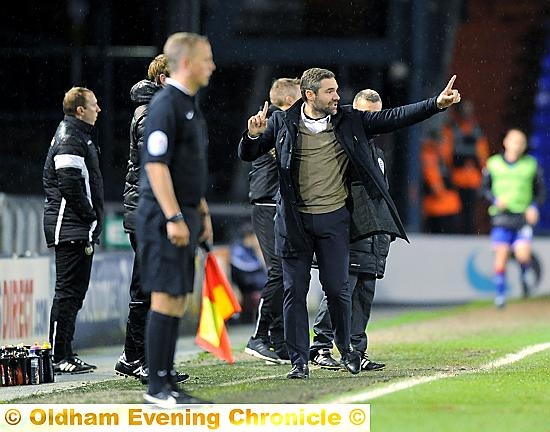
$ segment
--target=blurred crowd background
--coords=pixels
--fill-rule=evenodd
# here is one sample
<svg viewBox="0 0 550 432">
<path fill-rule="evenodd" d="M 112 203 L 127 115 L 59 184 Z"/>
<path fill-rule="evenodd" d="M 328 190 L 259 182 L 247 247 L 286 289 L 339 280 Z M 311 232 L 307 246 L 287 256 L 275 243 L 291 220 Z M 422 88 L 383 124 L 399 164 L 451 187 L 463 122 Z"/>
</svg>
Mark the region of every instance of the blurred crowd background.
<svg viewBox="0 0 550 432">
<path fill-rule="evenodd" d="M 0 186 L 1 255 L 17 237 L 16 219 L 24 216 L 36 233 L 41 233 L 38 204 L 42 198 L 42 168 L 52 136 L 62 116 L 62 95 L 75 84 L 93 89 L 103 110 L 96 125 L 97 141 L 100 145 L 108 213 L 114 229 L 105 229 L 109 244 L 117 246 L 117 231 L 128 152 L 129 125 L 133 109 L 128 93 L 132 85 L 144 77 L 150 60 L 160 52 L 167 36 L 176 31 L 193 31 L 209 36 L 217 68 L 208 87 L 198 95 L 209 126 L 211 187 L 207 195 L 212 209 L 216 242 L 229 243 L 236 224 L 249 220 L 247 204 L 249 166 L 237 158 L 237 143 L 248 119 L 268 97 L 270 84 L 277 77 L 298 77 L 309 67 L 324 67 L 336 72 L 342 104 L 350 103 L 356 91 L 369 87 L 378 91 L 388 109 L 438 94 L 453 73 L 458 75 L 456 83 L 464 101 L 460 110 L 449 111 L 425 123 L 378 139 L 385 149 L 392 195 L 410 232 L 434 231 L 431 218 L 449 212 L 460 218 L 454 233 L 486 234 L 490 228 L 485 205 L 477 193 L 477 180 L 488 156 L 501 150 L 502 136 L 511 127 L 521 128 L 529 135 L 531 152 L 545 169 L 547 184 L 550 171 L 550 7 L 546 0 L 176 0 L 159 1 L 28 0 L 23 4 L 6 4 L 2 16 L 0 58 L 0 129 L 1 133 Z M 435 183 L 442 182 L 454 197 L 447 204 L 427 202 Z M 550 200 L 546 201 L 537 233 L 550 233 Z"/>
</svg>

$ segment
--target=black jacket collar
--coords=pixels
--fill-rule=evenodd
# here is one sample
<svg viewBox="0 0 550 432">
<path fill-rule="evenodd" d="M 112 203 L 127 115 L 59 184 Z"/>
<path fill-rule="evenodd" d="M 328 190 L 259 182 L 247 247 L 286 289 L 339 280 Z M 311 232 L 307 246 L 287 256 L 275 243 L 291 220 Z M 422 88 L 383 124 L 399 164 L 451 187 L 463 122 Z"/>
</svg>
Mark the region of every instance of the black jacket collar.
<svg viewBox="0 0 550 432">
<path fill-rule="evenodd" d="M 73 116 L 69 115 L 65 115 L 63 120 L 69 123 L 76 128 L 85 133 L 89 135 L 91 134 L 93 129 L 93 125 L 91 125 Z"/>
</svg>

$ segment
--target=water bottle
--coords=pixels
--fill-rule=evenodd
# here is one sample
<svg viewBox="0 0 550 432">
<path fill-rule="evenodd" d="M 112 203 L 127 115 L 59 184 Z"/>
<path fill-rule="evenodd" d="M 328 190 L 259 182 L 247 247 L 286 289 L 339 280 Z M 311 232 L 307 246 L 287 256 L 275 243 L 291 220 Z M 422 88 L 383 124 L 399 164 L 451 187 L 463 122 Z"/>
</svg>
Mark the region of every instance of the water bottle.
<svg viewBox="0 0 550 432">
<path fill-rule="evenodd" d="M 33 346 L 36 355 L 38 356 L 39 360 L 39 383 L 41 384 L 45 382 L 44 379 L 44 361 L 42 347 L 38 342 L 35 342 L 34 347 Z"/>
<path fill-rule="evenodd" d="M 29 374 L 27 364 L 27 350 L 23 344 L 19 344 L 16 348 L 14 353 L 15 361 L 15 375 L 16 385 L 25 385 L 29 384 Z"/>
<path fill-rule="evenodd" d="M 28 359 L 29 357 L 30 361 L 30 384 L 40 384 L 39 367 L 39 357 L 36 353 L 33 345 L 29 351 Z"/>
<path fill-rule="evenodd" d="M 9 361 L 7 357 L 6 347 L 1 345 L 0 350 L 0 386 L 8 386 L 9 384 L 8 372 L 9 368 Z"/>
<path fill-rule="evenodd" d="M 5 351 L 4 356 L 6 364 L 6 380 L 8 386 L 12 386 L 16 385 L 16 378 L 15 369 L 16 371 L 15 352 L 16 348 L 12 345 L 7 345 L 9 346 L 5 346 Z"/>
<path fill-rule="evenodd" d="M 55 381 L 55 376 L 53 366 L 53 361 L 51 353 L 51 344 L 48 342 L 44 342 L 41 348 L 41 352 L 43 372 L 43 383 L 50 383 Z"/>
</svg>

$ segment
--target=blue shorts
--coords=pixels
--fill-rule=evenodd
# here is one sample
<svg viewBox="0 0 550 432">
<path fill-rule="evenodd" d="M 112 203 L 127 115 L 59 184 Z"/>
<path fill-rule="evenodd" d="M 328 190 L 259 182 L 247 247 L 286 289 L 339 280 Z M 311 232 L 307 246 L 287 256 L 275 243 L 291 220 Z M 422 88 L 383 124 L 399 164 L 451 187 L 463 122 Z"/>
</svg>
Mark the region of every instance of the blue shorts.
<svg viewBox="0 0 550 432">
<path fill-rule="evenodd" d="M 499 226 L 493 227 L 491 231 L 491 239 L 493 245 L 500 245 L 504 244 L 512 246 L 519 242 L 526 242 L 530 243 L 533 237 L 533 228 L 529 225 L 525 225 L 519 229 L 512 229 Z"/>
</svg>

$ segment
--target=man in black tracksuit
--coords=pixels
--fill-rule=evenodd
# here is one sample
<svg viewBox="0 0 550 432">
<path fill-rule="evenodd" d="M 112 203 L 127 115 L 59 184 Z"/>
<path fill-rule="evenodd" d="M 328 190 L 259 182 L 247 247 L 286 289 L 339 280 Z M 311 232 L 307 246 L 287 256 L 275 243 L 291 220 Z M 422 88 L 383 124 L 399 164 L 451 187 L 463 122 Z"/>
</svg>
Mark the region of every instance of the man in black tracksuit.
<svg viewBox="0 0 550 432">
<path fill-rule="evenodd" d="M 144 337 L 147 314 L 150 306 L 150 294 L 143 292 L 140 281 L 140 268 L 137 255 L 136 224 L 136 212 L 139 194 L 140 155 L 143 145 L 143 138 L 145 130 L 145 123 L 148 113 L 148 105 L 155 93 L 161 89 L 168 74 L 167 62 L 164 54 L 160 54 L 151 61 L 148 68 L 148 78 L 138 82 L 130 89 L 130 98 L 136 107 L 131 121 L 130 132 L 130 148 L 124 192 L 124 227 L 129 236 L 130 243 L 135 254 L 134 258 L 130 290 L 130 298 L 124 350 L 114 367 L 116 373 L 125 376 L 139 378 L 145 385 L 148 380 L 148 371 L 145 359 Z M 178 373 L 178 381 L 183 382 L 190 377 L 186 374 Z"/>
<path fill-rule="evenodd" d="M 275 253 L 274 219 L 275 215 L 275 197 L 279 187 L 275 151 L 270 151 L 252 162 L 252 167 L 249 174 L 250 186 L 249 196 L 252 206 L 252 223 L 267 267 L 268 277 L 265 285 L 262 291 L 257 321 L 254 334 L 248 341 L 245 352 L 253 356 L 272 362 L 288 362 L 288 355 L 284 342 L 282 309 L 283 289 L 283 280 L 281 258 Z M 288 109 L 300 96 L 299 79 L 281 78 L 274 81 L 270 90 L 270 105 L 268 111 L 269 118 L 275 111 Z M 272 343 L 275 351 L 269 350 Z"/>
<path fill-rule="evenodd" d="M 353 240 L 350 244 L 350 256 L 349 281 L 352 292 L 351 335 L 351 341 L 353 348 L 361 354 L 361 370 L 376 370 L 384 368 L 385 364 L 370 360 L 366 352 L 368 341 L 366 330 L 370 317 L 375 288 L 376 280 L 384 277 L 386 262 L 392 237 L 386 234 L 377 234 L 369 237 Z M 331 355 L 334 337 L 325 295 L 322 301 L 313 328 L 314 332 L 313 343 L 310 349 L 310 359 L 312 363 L 326 369 L 339 369 L 340 365 Z M 378 93 L 373 90 L 368 89 L 358 92 L 353 102 L 353 108 L 363 111 L 380 111 L 382 107 L 382 102 Z M 366 191 L 361 185 L 357 178 L 356 173 L 351 173 L 350 180 L 352 217 L 351 226 L 351 234 L 353 238 L 358 223 L 354 223 L 353 215 L 359 214 L 353 207 L 359 204 L 360 200 L 353 201 L 353 197 Z M 374 139 L 369 139 L 369 144 L 374 162 L 378 165 L 387 183 L 387 175 L 384 154 L 383 150 L 375 144 Z"/>
<path fill-rule="evenodd" d="M 299 101 L 286 111 L 275 112 L 267 122 L 267 101 L 264 110 L 248 119 L 248 127 L 239 144 L 239 157 L 250 162 L 275 147 L 279 171 L 280 199 L 277 203 L 275 232 L 277 252 L 281 255 L 283 264 L 284 299 L 283 308 L 285 340 L 293 368 L 286 377 L 293 379 L 309 378 L 309 330 L 306 297 L 309 286 L 311 264 L 314 252 L 318 260 L 320 279 L 327 298 L 335 336 L 335 343 L 341 355 L 341 366 L 353 373 L 360 373 L 361 356 L 350 347 L 350 311 L 351 303 L 348 279 L 350 224 L 350 214 L 345 205 L 348 195 L 345 173 L 349 164 L 353 165 L 363 186 L 379 191 L 373 200 L 365 200 L 360 207 L 365 215 L 357 214 L 359 234 L 366 235 L 383 232 L 398 237 L 407 238 L 393 201 L 387 191 L 382 173 L 369 154 L 367 135 L 390 132 L 426 119 L 460 100 L 459 91 L 451 89 L 455 76 L 439 96 L 414 104 L 374 113 L 339 107 L 338 87 L 333 73 L 325 69 L 314 68 L 303 72 L 300 85 L 303 101 Z"/>
<path fill-rule="evenodd" d="M 43 171 L 43 183 L 45 195 L 44 230 L 47 246 L 55 248 L 56 282 L 50 317 L 49 339 L 52 346 L 55 373 L 67 373 L 72 374 L 90 372 L 97 367 L 81 360 L 72 350 L 72 344 L 77 314 L 81 308 L 88 288 L 93 256 L 93 244 L 98 243 L 102 228 L 104 199 L 103 194 L 103 182 L 99 164 L 99 149 L 92 139 L 92 131 L 100 110 L 95 95 L 91 90 L 81 87 L 74 87 L 65 94 L 63 102 L 64 118 L 59 125 L 50 146 Z"/>
</svg>

